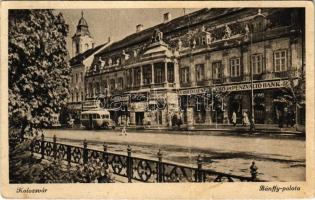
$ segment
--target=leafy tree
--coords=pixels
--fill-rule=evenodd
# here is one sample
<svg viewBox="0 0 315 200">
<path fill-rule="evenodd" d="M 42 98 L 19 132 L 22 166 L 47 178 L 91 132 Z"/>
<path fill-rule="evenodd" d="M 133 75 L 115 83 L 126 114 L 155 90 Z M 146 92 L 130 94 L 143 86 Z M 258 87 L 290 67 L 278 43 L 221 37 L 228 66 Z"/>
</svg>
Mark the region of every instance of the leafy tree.
<svg viewBox="0 0 315 200">
<path fill-rule="evenodd" d="M 68 27 L 65 23 L 62 14 L 55 15 L 52 10 L 9 10 L 9 34 L 8 38 L 9 56 L 8 60 L 9 70 L 9 125 L 11 129 L 20 129 L 23 136 L 27 132 L 32 133 L 41 126 L 50 124 L 55 113 L 59 113 L 62 107 L 66 105 L 66 100 L 69 93 L 67 87 L 70 80 L 70 68 L 67 62 L 66 38 L 68 31 Z"/>
</svg>

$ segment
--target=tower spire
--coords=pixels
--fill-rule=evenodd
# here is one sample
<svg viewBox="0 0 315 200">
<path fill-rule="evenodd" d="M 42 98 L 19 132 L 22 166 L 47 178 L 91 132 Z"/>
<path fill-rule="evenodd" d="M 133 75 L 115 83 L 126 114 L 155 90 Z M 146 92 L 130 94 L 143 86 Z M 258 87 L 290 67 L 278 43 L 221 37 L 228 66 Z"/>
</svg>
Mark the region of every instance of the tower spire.
<svg viewBox="0 0 315 200">
<path fill-rule="evenodd" d="M 83 19 L 84 12 L 83 14 L 83 10 L 81 10 L 81 16 Z"/>
</svg>

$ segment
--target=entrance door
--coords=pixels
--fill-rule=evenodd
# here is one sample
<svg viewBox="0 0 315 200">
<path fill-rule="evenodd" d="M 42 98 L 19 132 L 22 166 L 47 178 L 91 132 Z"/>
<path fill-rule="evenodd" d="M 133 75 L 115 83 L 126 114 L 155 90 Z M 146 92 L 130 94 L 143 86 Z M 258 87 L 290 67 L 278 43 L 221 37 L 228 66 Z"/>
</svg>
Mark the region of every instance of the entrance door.
<svg viewBox="0 0 315 200">
<path fill-rule="evenodd" d="M 136 121 L 136 125 L 143 125 L 144 113 L 145 112 L 137 112 L 135 113 Z"/>
</svg>

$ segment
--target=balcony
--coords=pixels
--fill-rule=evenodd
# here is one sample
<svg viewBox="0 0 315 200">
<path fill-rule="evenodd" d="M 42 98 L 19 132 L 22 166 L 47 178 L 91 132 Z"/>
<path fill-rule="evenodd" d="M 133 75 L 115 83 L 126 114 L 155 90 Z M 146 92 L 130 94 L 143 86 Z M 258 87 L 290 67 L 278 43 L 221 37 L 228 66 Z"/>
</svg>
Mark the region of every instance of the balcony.
<svg viewBox="0 0 315 200">
<path fill-rule="evenodd" d="M 230 77 L 230 81 L 233 82 L 241 82 L 243 80 L 243 76 L 236 76 L 234 77 Z"/>
<path fill-rule="evenodd" d="M 274 72 L 274 77 L 279 78 L 285 78 L 290 76 L 290 72 L 288 71 L 283 71 L 279 72 Z"/>
<path fill-rule="evenodd" d="M 213 79 L 213 84 L 223 84 L 226 80 L 226 78 L 222 78 L 218 79 Z"/>
<path fill-rule="evenodd" d="M 209 85 L 209 81 L 207 80 L 199 80 L 201 81 L 197 81 L 197 85 L 200 86 L 202 86 Z"/>
<path fill-rule="evenodd" d="M 183 87 L 190 87 L 192 85 L 191 82 L 180 82 L 180 86 Z"/>
</svg>

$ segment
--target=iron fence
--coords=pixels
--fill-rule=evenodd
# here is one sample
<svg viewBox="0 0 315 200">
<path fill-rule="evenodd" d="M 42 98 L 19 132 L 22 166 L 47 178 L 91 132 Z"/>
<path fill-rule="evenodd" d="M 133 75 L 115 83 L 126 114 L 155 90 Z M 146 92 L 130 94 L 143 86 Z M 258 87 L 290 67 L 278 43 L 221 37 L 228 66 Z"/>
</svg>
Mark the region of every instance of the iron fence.
<svg viewBox="0 0 315 200">
<path fill-rule="evenodd" d="M 156 160 L 141 158 L 132 156 L 132 148 L 128 145 L 126 155 L 116 154 L 108 151 L 107 144 L 103 143 L 103 151 L 100 150 L 88 149 L 87 141 L 83 140 L 83 146 L 81 147 L 58 143 L 56 136 L 53 137 L 53 141 L 45 141 L 44 135 L 42 134 L 40 139 L 33 139 L 30 146 L 31 154 L 35 153 L 40 155 L 42 160 L 46 157 L 50 157 L 54 159 L 61 159 L 66 161 L 69 165 L 73 163 L 77 164 L 81 163 L 86 164 L 94 160 L 98 159 L 104 164 L 106 168 L 110 168 L 114 174 L 127 178 L 129 183 L 135 180 L 141 182 L 208 182 L 252 182 L 263 181 L 258 179 L 257 178 L 257 168 L 253 162 L 250 168 L 250 176 L 241 176 L 218 172 L 208 169 L 203 169 L 203 161 L 201 156 L 199 154 L 197 161 L 197 167 L 193 167 L 165 162 L 163 160 L 163 156 L 160 150 L 157 154 L 157 158 Z"/>
</svg>

